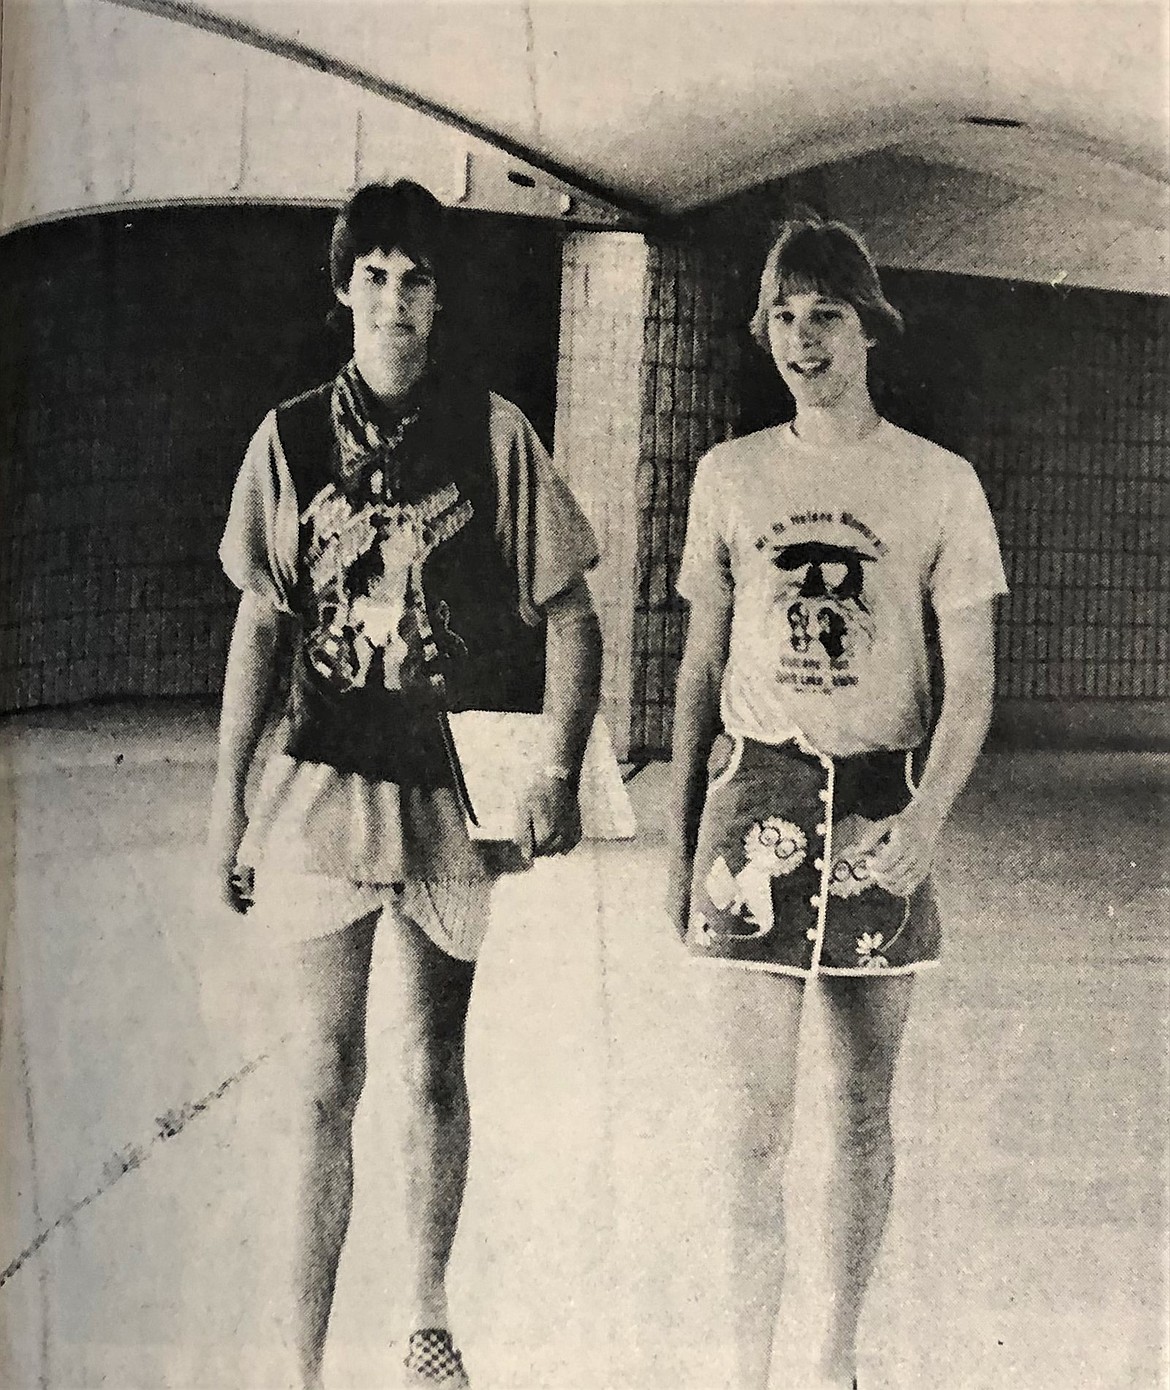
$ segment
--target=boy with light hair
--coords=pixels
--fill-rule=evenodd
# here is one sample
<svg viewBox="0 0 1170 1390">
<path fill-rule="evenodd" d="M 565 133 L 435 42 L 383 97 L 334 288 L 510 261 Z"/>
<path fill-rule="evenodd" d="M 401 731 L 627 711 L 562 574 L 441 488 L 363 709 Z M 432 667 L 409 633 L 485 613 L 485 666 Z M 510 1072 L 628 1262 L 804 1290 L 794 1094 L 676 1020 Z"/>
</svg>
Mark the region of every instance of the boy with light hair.
<svg viewBox="0 0 1170 1390">
<path fill-rule="evenodd" d="M 1006 588 L 994 526 L 979 480 L 968 462 L 880 418 L 867 384 L 869 354 L 903 329 L 860 236 L 842 225 L 808 218 L 785 224 L 766 260 L 752 330 L 796 401 L 792 421 L 715 447 L 697 466 L 678 588 L 691 607 L 675 714 L 668 912 L 694 961 L 707 970 L 714 1029 L 733 1079 L 730 1244 L 737 1261 L 735 1356 L 728 1387 L 765 1390 L 783 1270 L 782 1171 L 790 1137 L 801 1009 L 806 983 L 818 982 L 827 1008 L 835 1148 L 827 1242 L 831 1295 L 824 1340 L 816 1349 L 815 1390 L 855 1388 L 857 1320 L 885 1225 L 895 1167 L 889 1116 L 891 1090 L 915 973 L 937 961 L 941 932 L 928 874 L 943 823 L 973 768 L 988 727 L 993 693 L 993 603 Z M 933 711 L 930 648 L 935 632 L 945 675 L 941 709 Z"/>
</svg>

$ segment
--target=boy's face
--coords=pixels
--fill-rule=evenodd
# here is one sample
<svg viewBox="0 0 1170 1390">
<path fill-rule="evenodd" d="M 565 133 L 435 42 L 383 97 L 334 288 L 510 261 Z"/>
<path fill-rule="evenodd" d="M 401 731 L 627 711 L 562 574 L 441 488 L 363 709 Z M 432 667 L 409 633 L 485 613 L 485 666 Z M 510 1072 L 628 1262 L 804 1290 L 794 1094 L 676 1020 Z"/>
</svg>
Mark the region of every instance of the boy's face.
<svg viewBox="0 0 1170 1390">
<path fill-rule="evenodd" d="M 356 361 L 373 389 L 408 390 L 420 376 L 427 362 L 428 345 L 438 305 L 436 284 L 433 272 L 398 249 L 386 251 L 377 248 L 355 259 L 349 286 L 336 291 L 338 300 L 352 310 Z"/>
<path fill-rule="evenodd" d="M 866 334 L 855 308 L 848 302 L 828 297 L 812 289 L 792 292 L 772 306 L 768 319 L 768 337 L 774 364 L 800 407 L 828 407 L 860 389 L 867 391 L 868 350 L 874 343 Z"/>
</svg>

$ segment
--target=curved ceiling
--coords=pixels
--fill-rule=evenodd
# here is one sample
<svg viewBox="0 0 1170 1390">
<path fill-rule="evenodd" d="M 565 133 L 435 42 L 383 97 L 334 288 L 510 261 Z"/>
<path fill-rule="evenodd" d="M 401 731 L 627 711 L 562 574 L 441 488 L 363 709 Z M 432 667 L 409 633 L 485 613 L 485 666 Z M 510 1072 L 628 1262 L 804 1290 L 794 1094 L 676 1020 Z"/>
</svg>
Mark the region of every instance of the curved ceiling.
<svg viewBox="0 0 1170 1390">
<path fill-rule="evenodd" d="M 1003 140 L 971 140 L 971 132 L 1004 134 L 1005 126 L 971 126 L 970 119 L 1013 123 L 1008 160 L 1049 169 L 1054 148 L 1081 171 L 1103 161 L 1143 179 L 1166 180 L 1170 115 L 1166 6 L 1125 0 L 1108 3 L 830 3 L 711 2 L 593 3 L 589 0 L 478 1 L 220 0 L 196 7 L 177 0 L 128 0 L 129 4 L 178 17 L 243 21 L 258 34 L 291 40 L 363 69 L 505 137 L 614 193 L 661 211 L 680 212 L 794 171 L 879 149 L 930 149 L 932 157 L 1000 173 Z"/>
<path fill-rule="evenodd" d="M 628 214 L 688 214 L 756 188 L 806 200 L 861 227 L 882 264 L 1163 294 L 1170 288 L 1170 13 L 1162 0 L 1079 4 L 1002 0 L 995 4 L 741 0 L 527 0 L 4 0 L 0 61 L 0 231 L 90 209 L 210 200 L 331 202 L 364 179 L 410 173 L 451 203 L 598 225 L 631 225 Z"/>
</svg>

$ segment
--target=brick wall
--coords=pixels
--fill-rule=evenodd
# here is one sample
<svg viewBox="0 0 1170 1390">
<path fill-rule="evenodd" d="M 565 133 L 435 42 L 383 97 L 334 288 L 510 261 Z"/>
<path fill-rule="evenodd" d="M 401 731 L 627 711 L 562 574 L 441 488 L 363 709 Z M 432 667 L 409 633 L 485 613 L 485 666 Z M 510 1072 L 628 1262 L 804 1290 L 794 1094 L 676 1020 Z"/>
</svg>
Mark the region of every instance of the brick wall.
<svg viewBox="0 0 1170 1390">
<path fill-rule="evenodd" d="M 999 693 L 1002 700 L 1166 700 L 1170 695 L 1170 374 L 1170 300 L 1088 290 L 1066 291 L 940 276 L 937 287 L 920 278 L 914 296 L 937 295 L 947 304 L 947 336 L 966 330 L 965 356 L 979 389 L 964 401 L 960 451 L 973 460 L 982 477 L 998 522 L 1012 594 L 1002 606 L 998 635 Z M 945 344 L 938 332 L 931 337 L 941 354 Z"/>
<path fill-rule="evenodd" d="M 997 522 L 1012 595 L 1001 605 L 998 632 L 998 694 L 1000 701 L 1163 700 L 1170 696 L 1170 375 L 1170 300 L 1085 289 L 1066 290 L 937 273 L 887 271 L 882 275 L 891 297 L 906 315 L 904 343 L 875 364 L 873 391 L 883 414 L 969 458 L 979 473 Z M 792 405 L 761 353 L 744 377 L 740 428 L 755 428 L 788 415 Z"/>
<path fill-rule="evenodd" d="M 1004 710 L 1060 705 L 1062 723 L 1074 706 L 1129 701 L 1129 714 L 1112 713 L 1112 724 L 1135 722 L 1159 741 L 1155 704 L 1170 696 L 1170 383 L 1163 368 L 1170 345 L 1170 303 L 1164 299 L 1081 289 L 1057 289 L 937 273 L 886 271 L 886 287 L 907 318 L 905 340 L 873 358 L 872 383 L 877 406 L 892 420 L 970 458 L 980 476 L 997 519 L 1012 594 L 1002 605 L 997 633 L 999 703 Z M 669 753 L 674 688 L 686 614 L 674 591 L 695 462 L 719 439 L 789 418 L 793 406 L 774 369 L 746 334 L 764 245 L 747 246 L 725 227 L 702 234 L 649 242 L 630 262 L 618 353 L 608 310 L 580 303 L 574 313 L 593 316 L 590 364 L 578 357 L 581 323 L 563 325 L 562 392 L 577 390 L 573 434 L 564 436 L 573 483 L 592 504 L 609 565 L 604 590 L 609 668 L 623 677 L 608 686 L 610 718 L 619 741 L 632 757 Z M 634 458 L 634 315 L 639 304 L 645 316 L 638 381 L 640 436 Z M 1090 736 L 1102 736 L 1097 715 Z"/>
<path fill-rule="evenodd" d="M 1155 740 L 1163 736 L 1138 705 L 1170 698 L 1170 375 L 1170 300 L 1086 289 L 1061 289 L 936 273 L 886 270 L 883 282 L 908 321 L 904 342 L 873 361 L 874 398 L 887 417 L 970 458 L 981 478 L 999 529 L 1011 594 L 1001 607 L 997 637 L 998 701 L 1028 704 L 1127 701 Z M 740 362 L 727 412 L 737 434 L 791 417 L 792 404 L 772 365 L 751 343 L 744 326 L 753 304 L 759 262 L 733 242 L 721 258 L 708 248 L 728 310 L 722 339 Z M 645 639 L 652 672 L 657 650 L 665 654 L 662 697 L 649 680 L 643 696 L 645 752 L 668 752 L 667 723 L 659 712 L 667 698 L 681 635 L 659 562 L 642 575 L 648 610 L 666 617 Z M 684 504 L 694 463 L 679 456 L 657 488 Z M 667 539 L 666 579 L 676 568 L 682 541 L 675 533 Z M 719 374 L 724 357 L 714 356 L 711 368 Z"/>
<path fill-rule="evenodd" d="M 640 524 L 639 571 L 634 610 L 634 698 L 630 724 L 630 746 L 634 757 L 668 751 L 672 734 L 674 690 L 685 631 L 685 611 L 674 587 L 685 534 L 687 505 L 696 462 L 711 446 L 731 436 L 738 414 L 740 356 L 736 284 L 723 256 L 699 246 L 658 241 L 650 246 L 650 291 L 645 329 L 642 434 L 636 493 Z"/>
<path fill-rule="evenodd" d="M 344 349 L 321 328 L 330 301 L 323 263 L 330 213 L 311 209 L 206 208 L 88 217 L 6 236 L 0 268 L 0 709 L 8 710 L 112 696 L 216 693 L 235 599 L 214 558 L 233 476 L 247 438 L 269 405 L 330 373 Z M 971 277 L 891 270 L 885 280 L 909 322 L 905 345 L 874 365 L 875 397 L 889 417 L 969 456 L 980 473 L 999 523 L 1012 592 L 998 632 L 1000 698 L 1009 701 L 1164 701 L 1170 693 L 1170 387 L 1164 369 L 1170 337 L 1170 303 L 1146 296 L 1016 285 Z M 577 233 L 566 246 L 561 362 L 557 364 L 561 232 L 541 225 L 471 214 L 460 335 L 492 368 L 492 384 L 519 403 L 549 439 L 557 400 L 558 457 L 591 512 L 606 556 L 594 583 L 607 635 L 606 699 L 616 737 L 633 754 L 666 752 L 684 614 L 673 592 L 695 459 L 719 438 L 783 418 L 788 404 L 772 368 L 745 335 L 758 271 L 756 250 L 731 232 L 648 241 L 628 234 Z"/>
</svg>

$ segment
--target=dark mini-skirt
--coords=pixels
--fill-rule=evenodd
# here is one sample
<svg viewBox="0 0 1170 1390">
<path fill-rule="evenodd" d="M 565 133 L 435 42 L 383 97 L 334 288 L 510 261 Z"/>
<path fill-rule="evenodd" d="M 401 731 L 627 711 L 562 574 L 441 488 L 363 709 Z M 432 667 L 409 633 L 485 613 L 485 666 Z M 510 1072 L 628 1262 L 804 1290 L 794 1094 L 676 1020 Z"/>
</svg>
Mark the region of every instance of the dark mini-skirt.
<svg viewBox="0 0 1170 1390">
<path fill-rule="evenodd" d="M 776 746 L 721 732 L 713 744 L 708 766 L 708 785 L 695 854 L 687 945 L 694 958 L 804 976 L 819 974 L 854 976 L 911 971 L 937 962 L 940 948 L 939 919 L 929 878 L 908 897 L 892 895 L 869 877 L 867 862 L 850 854 L 873 823 L 904 809 L 912 797 L 912 752 L 885 751 L 831 758 L 792 741 Z"/>
</svg>

